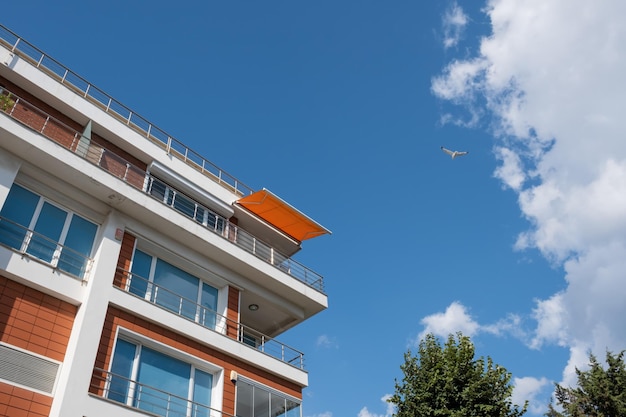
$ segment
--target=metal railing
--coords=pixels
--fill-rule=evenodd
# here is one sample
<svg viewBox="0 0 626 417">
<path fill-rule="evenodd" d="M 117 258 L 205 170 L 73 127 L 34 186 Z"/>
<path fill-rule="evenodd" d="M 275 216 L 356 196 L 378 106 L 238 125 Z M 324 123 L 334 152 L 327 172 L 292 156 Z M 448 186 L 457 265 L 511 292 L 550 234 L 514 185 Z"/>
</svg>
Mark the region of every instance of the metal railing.
<svg viewBox="0 0 626 417">
<path fill-rule="evenodd" d="M 253 189 L 242 183 L 236 178 L 203 157 L 163 130 L 153 124 L 109 95 L 17 35 L 4 26 L 0 24 L 0 41 L 12 52 L 55 79 L 79 95 L 95 104 L 107 113 L 122 123 L 130 127 L 147 139 L 161 147 L 169 154 L 187 163 L 209 178 L 238 195 L 252 194 Z"/>
<path fill-rule="evenodd" d="M 137 189 L 146 193 L 182 214 L 202 224 L 208 229 L 234 244 L 320 292 L 324 293 L 324 283 L 321 275 L 276 250 L 265 242 L 218 215 L 192 198 L 165 183 L 113 152 L 87 139 L 79 132 L 8 90 L 2 88 L 0 97 L 8 97 L 6 108 L 0 110 L 14 119 L 39 133 Z"/>
<path fill-rule="evenodd" d="M 0 217 L 0 245 L 7 247 L 21 254 L 44 262 L 82 281 L 87 277 L 93 263 L 92 259 L 66 246 L 62 245 L 58 242 L 4 217 Z"/>
<path fill-rule="evenodd" d="M 140 382 L 104 370 L 100 368 L 94 368 L 90 385 L 90 393 L 111 401 L 158 416 L 169 417 L 235 417 L 235 416 L 180 396 L 170 393 Z"/>
<path fill-rule="evenodd" d="M 118 267 L 113 283 L 114 287 L 118 288 L 147 302 L 169 311 L 208 329 L 232 338 L 243 344 L 299 369 L 304 369 L 304 357 L 303 353 L 260 332 L 222 315 L 213 310 L 199 304 L 195 300 L 191 300 L 130 271 Z"/>
</svg>

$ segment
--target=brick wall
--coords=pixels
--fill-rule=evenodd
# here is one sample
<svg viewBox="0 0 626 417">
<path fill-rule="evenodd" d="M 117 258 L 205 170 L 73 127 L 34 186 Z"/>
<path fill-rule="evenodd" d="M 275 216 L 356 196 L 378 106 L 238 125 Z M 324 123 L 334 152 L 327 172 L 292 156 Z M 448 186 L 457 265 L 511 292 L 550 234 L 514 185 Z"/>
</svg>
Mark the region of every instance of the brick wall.
<svg viewBox="0 0 626 417">
<path fill-rule="evenodd" d="M 117 328 L 121 327 L 162 343 L 223 368 L 225 374 L 223 390 L 223 412 L 233 414 L 235 406 L 235 386 L 229 379 L 231 370 L 296 398 L 302 399 L 302 392 L 299 386 L 246 363 L 240 361 L 228 355 L 164 328 L 156 324 L 135 316 L 128 312 L 110 306 L 107 314 L 96 361 L 95 367 L 107 370 L 109 369 Z M 90 392 L 102 396 L 102 375 L 95 371 Z"/>
<path fill-rule="evenodd" d="M 77 308 L 70 304 L 8 279 L 0 275 L 0 341 L 61 362 L 63 361 Z"/>
<path fill-rule="evenodd" d="M 49 416 L 52 401 L 52 397 L 30 391 L 25 389 L 0 382 L 0 417 L 45 417 Z"/>
<path fill-rule="evenodd" d="M 36 290 L 23 285 L 0 275 L 0 341 L 8 344 L 60 362 L 64 360 L 66 349 L 76 313 L 77 307 Z M 0 383 L 0 416 L 13 417 L 39 417 L 48 416 L 52 401 L 52 397 L 5 383 Z"/>
</svg>

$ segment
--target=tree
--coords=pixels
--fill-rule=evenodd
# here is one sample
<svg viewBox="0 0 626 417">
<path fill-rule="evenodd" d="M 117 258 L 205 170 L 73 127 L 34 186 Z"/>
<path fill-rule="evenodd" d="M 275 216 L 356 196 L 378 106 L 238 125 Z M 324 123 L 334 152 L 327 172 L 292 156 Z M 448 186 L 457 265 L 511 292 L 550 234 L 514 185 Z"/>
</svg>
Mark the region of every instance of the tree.
<svg viewBox="0 0 626 417">
<path fill-rule="evenodd" d="M 517 405 L 512 405 L 511 398 L 513 388 L 510 384 L 511 375 L 505 368 L 494 364 L 490 358 L 474 359 L 475 351 L 474 346 L 468 337 L 459 333 L 455 336 L 450 334 L 443 348 L 434 334 L 429 334 L 420 342 L 416 357 L 409 351 L 404 355 L 405 363 L 401 366 L 404 376 L 401 382 L 395 381 L 395 393 L 388 401 L 396 406 L 395 417 L 428 417 L 432 416 L 469 417 L 517 417 L 526 413 L 527 403 L 520 409 Z"/>
<path fill-rule="evenodd" d="M 546 416 L 553 417 L 611 417 L 626 416 L 626 369 L 624 361 L 624 350 L 616 355 L 607 351 L 606 358 L 607 366 L 606 371 L 601 365 L 593 354 L 589 354 L 589 369 L 585 371 L 576 370 L 578 388 L 565 388 L 555 383 L 555 397 L 558 405 L 563 409 L 560 413 L 550 404 Z"/>
</svg>

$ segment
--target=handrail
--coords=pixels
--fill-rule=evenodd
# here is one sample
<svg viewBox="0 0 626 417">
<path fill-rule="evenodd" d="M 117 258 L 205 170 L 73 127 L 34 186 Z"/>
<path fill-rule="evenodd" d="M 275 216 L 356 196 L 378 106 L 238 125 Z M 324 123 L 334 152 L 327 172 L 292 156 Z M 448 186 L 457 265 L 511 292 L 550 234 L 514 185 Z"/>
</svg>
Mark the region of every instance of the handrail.
<svg viewBox="0 0 626 417">
<path fill-rule="evenodd" d="M 0 93 L 9 98 L 6 109 L 0 108 L 0 114 L 4 113 L 93 164 L 139 190 L 158 199 L 151 188 L 155 178 L 147 174 L 145 170 L 138 167 L 110 150 L 91 142 L 79 132 L 8 90 L 1 88 Z M 165 187 L 173 191 L 184 204 L 178 204 L 175 199 L 160 198 L 161 203 L 198 222 L 209 230 L 259 258 L 319 292 L 324 293 L 324 281 L 321 275 L 276 250 L 271 246 L 223 217 L 216 214 L 195 200 L 176 189 L 158 180 Z M 199 219 L 197 215 L 200 211 L 211 214 L 216 220 L 212 223 Z M 219 224 L 224 224 L 223 228 L 215 227 Z M 19 110 L 29 110 L 24 112 Z"/>
<path fill-rule="evenodd" d="M 126 377 L 95 367 L 92 376 L 89 389 L 90 393 L 112 402 L 119 403 L 131 408 L 147 411 L 156 415 L 161 415 L 169 417 L 236 417 L 233 415 L 170 393 Z"/>
<path fill-rule="evenodd" d="M 181 317 L 191 321 L 203 327 L 226 336 L 232 337 L 242 344 L 266 354 L 285 363 L 300 369 L 304 369 L 304 354 L 297 350 L 239 322 L 228 318 L 190 299 L 186 298 L 139 275 L 118 267 L 113 282 L 113 286 L 152 304 L 169 311 Z M 232 335 L 229 334 L 229 329 L 233 329 Z"/>
<path fill-rule="evenodd" d="M 24 256 L 41 261 L 74 277 L 82 281 L 86 279 L 93 263 L 93 259 L 78 252 L 69 247 L 60 244 L 56 241 L 49 238 L 42 234 L 36 232 L 7 218 L 0 216 L 0 245 L 11 249 L 19 253 Z"/>
<path fill-rule="evenodd" d="M 163 148 L 167 153 L 190 165 L 206 176 L 239 196 L 253 193 L 254 190 L 241 182 L 236 178 L 188 147 L 165 131 L 150 122 L 106 93 L 49 56 L 2 25 L 0 25 L 0 43 L 7 45 L 11 52 L 21 57 L 31 64 L 54 78 L 59 82 L 98 106 L 104 111 L 122 123 L 130 127 L 152 142 Z"/>
</svg>

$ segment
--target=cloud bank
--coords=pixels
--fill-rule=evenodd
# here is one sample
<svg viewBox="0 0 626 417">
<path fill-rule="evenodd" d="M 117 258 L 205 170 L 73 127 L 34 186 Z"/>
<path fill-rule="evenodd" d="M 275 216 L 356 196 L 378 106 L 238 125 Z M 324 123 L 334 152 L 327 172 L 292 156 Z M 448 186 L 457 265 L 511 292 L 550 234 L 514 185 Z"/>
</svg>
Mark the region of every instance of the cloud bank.
<svg viewBox="0 0 626 417">
<path fill-rule="evenodd" d="M 615 0 L 592 2 L 581 0 L 489 0 L 484 11 L 490 21 L 491 34 L 481 39 L 479 50 L 472 56 L 450 62 L 432 82 L 432 92 L 439 98 L 460 107 L 464 111 L 445 115 L 444 121 L 471 126 L 487 123 L 494 137 L 494 154 L 499 164 L 494 174 L 504 186 L 517 194 L 520 211 L 532 226 L 518 235 L 516 249 L 538 249 L 543 256 L 564 269 L 566 289 L 544 300 L 538 300 L 532 315 L 536 321 L 536 328 L 528 346 L 539 348 L 545 344 L 557 344 L 570 349 L 570 359 L 563 375 L 563 383 L 575 384 L 574 366 L 585 366 L 589 349 L 602 358 L 606 350 L 620 350 L 626 347 L 626 326 L 622 323 L 626 313 L 626 173 L 626 83 L 623 78 L 626 73 L 626 2 Z M 470 334 L 482 328 L 464 316 L 458 305 L 451 305 L 444 314 L 425 319 L 426 328 L 447 328 L 451 318 L 457 317 L 458 324 Z"/>
</svg>

